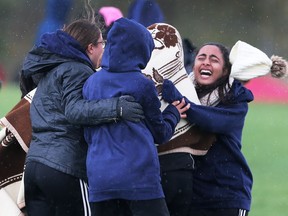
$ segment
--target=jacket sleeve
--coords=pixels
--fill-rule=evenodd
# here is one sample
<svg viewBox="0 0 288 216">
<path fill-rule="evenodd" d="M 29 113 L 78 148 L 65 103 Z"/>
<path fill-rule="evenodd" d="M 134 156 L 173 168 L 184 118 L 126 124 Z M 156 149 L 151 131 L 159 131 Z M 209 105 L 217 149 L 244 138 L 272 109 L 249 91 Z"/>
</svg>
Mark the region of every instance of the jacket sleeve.
<svg viewBox="0 0 288 216">
<path fill-rule="evenodd" d="M 180 100 L 180 102 L 183 97 L 182 95 L 175 86 L 172 82 L 172 81 L 165 79 L 163 83 L 162 93 L 162 97 L 166 102 L 171 103 L 174 101 L 179 100 Z"/>
<path fill-rule="evenodd" d="M 85 82 L 90 75 L 92 75 L 92 71 L 90 67 L 72 67 L 68 70 L 64 72 L 62 80 L 62 102 L 61 106 L 63 106 L 65 110 L 65 115 L 69 122 L 73 124 L 90 125 L 95 125 L 103 123 L 110 122 L 116 120 L 117 116 L 116 107 L 118 98 L 114 98 L 102 100 L 85 100 L 82 95 L 82 89 Z"/>
<path fill-rule="evenodd" d="M 147 125 L 153 136 L 155 143 L 160 144 L 166 143 L 170 140 L 174 133 L 175 128 L 178 123 L 180 119 L 180 115 L 176 107 L 172 105 L 168 105 L 165 110 L 161 114 L 160 106 L 161 106 L 156 89 L 153 83 L 145 84 L 145 95 L 143 98 L 143 102 L 141 103 L 143 107 L 145 115 L 145 120 Z"/>
<path fill-rule="evenodd" d="M 227 134 L 234 130 L 241 129 L 243 128 L 245 117 L 247 113 L 248 109 L 248 104 L 245 102 L 237 103 L 228 105 L 224 105 L 217 107 L 212 107 L 200 105 L 195 104 L 190 102 L 192 107 L 186 112 L 187 116 L 187 120 L 191 123 L 197 125 L 204 130 L 209 132 Z M 189 101 L 186 99 L 185 97 L 186 101 Z"/>
</svg>

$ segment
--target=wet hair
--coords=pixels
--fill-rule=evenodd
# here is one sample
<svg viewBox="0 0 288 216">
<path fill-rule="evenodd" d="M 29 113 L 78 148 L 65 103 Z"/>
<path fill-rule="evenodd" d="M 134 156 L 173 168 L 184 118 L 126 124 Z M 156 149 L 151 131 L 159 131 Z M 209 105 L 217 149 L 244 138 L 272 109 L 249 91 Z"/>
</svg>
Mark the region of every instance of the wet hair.
<svg viewBox="0 0 288 216">
<path fill-rule="evenodd" d="M 101 34 L 101 31 L 99 25 L 95 21 L 95 12 L 93 8 L 90 4 L 91 0 L 86 0 L 84 1 L 85 11 L 85 15 L 82 16 L 84 17 L 73 22 L 67 26 L 64 26 L 63 31 L 67 33 L 71 36 L 77 40 L 84 50 L 86 50 L 89 44 L 92 43 L 93 45 L 97 45 L 98 40 Z"/>
<path fill-rule="evenodd" d="M 91 43 L 95 45 L 97 45 L 98 40 L 101 34 L 101 31 L 94 21 L 92 21 L 85 19 L 81 19 L 73 22 L 66 27 L 63 28 L 64 33 L 65 32 L 77 40 L 83 49 L 86 50 L 89 44 Z"/>
<path fill-rule="evenodd" d="M 227 72 L 214 83 L 210 85 L 200 85 L 197 83 L 195 83 L 196 92 L 197 92 L 199 98 L 200 98 L 208 94 L 209 94 L 209 98 L 210 100 L 211 93 L 217 88 L 218 88 L 219 100 L 224 103 L 227 103 L 227 99 L 230 97 L 227 97 L 231 86 L 229 83 L 229 77 L 231 72 L 231 68 L 232 66 L 229 59 L 230 50 L 222 44 L 214 42 L 210 42 L 204 44 L 200 47 L 195 50 L 194 58 L 197 56 L 201 48 L 205 46 L 210 45 L 218 47 L 222 55 L 224 62 L 223 71 Z M 192 68 L 194 68 L 195 59 L 194 59 L 193 63 Z M 227 88 L 228 85 L 228 90 Z"/>
</svg>

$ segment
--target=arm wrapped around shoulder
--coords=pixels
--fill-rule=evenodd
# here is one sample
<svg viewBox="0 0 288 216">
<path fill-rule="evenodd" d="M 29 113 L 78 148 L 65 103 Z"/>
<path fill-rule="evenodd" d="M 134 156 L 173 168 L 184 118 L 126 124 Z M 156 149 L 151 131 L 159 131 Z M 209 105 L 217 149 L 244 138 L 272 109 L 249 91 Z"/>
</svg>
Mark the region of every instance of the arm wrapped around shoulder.
<svg viewBox="0 0 288 216">
<path fill-rule="evenodd" d="M 117 104 L 117 114 L 118 118 L 134 122 L 140 122 L 143 118 L 144 120 L 144 114 L 142 106 L 138 103 L 137 103 L 133 97 L 128 95 L 124 95 L 124 96 L 119 97 Z"/>
</svg>

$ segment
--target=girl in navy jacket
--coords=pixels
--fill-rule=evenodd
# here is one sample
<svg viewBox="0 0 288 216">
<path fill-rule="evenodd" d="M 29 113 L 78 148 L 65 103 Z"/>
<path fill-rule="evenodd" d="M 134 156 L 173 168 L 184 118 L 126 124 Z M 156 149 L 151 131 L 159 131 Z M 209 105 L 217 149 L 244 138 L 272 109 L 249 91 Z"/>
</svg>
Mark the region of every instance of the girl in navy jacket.
<svg viewBox="0 0 288 216">
<path fill-rule="evenodd" d="M 87 167 L 89 187 L 89 199 L 91 203 L 92 213 L 96 215 L 120 215 L 120 211 L 117 205 L 124 200 L 133 215 L 148 215 L 152 216 L 169 215 L 166 205 L 160 179 L 160 172 L 157 151 L 154 143 L 162 144 L 166 142 L 172 137 L 175 127 L 183 115 L 178 114 L 185 111 L 188 107 L 179 110 L 183 103 L 176 106 L 170 105 L 161 113 L 160 106 L 161 106 L 156 89 L 153 82 L 144 76 L 141 71 L 149 61 L 154 46 L 154 42 L 151 35 L 145 27 L 138 23 L 125 18 L 115 21 L 107 37 L 108 41 L 102 59 L 102 69 L 91 76 L 86 82 L 83 89 L 83 94 L 86 99 L 107 99 L 113 97 L 118 97 L 124 94 L 132 95 L 143 107 L 145 119 L 139 123 L 125 121 L 103 124 L 98 126 L 85 128 L 85 138 L 89 145 L 87 160 Z"/>
<path fill-rule="evenodd" d="M 208 151 L 206 155 L 202 156 L 192 156 L 195 161 L 195 170 L 189 170 L 184 167 L 180 169 L 181 164 L 178 164 L 175 172 L 167 172 L 165 178 L 173 180 L 166 185 L 164 192 L 168 194 L 175 190 L 173 181 L 178 181 L 176 176 L 182 176 L 182 185 L 191 185 L 189 199 L 190 211 L 187 215 L 196 216 L 208 215 L 231 216 L 246 215 L 250 209 L 251 201 L 252 175 L 244 156 L 241 151 L 242 145 L 242 132 L 246 115 L 248 110 L 248 103 L 253 100 L 253 94 L 238 81 L 233 79 L 229 76 L 231 71 L 231 65 L 229 61 L 229 52 L 223 45 L 216 43 L 209 43 L 202 46 L 197 52 L 191 78 L 193 80 L 201 105 L 194 104 L 186 99 L 187 103 L 191 104 L 190 109 L 186 112 L 188 121 L 198 127 L 203 131 L 216 134 L 216 140 Z M 171 101 L 182 97 L 170 81 L 165 79 L 163 89 L 163 98 L 168 101 Z M 162 169 L 169 170 L 166 166 L 177 160 L 184 164 L 186 153 L 174 153 L 160 156 L 160 161 L 166 161 Z M 192 175 L 192 179 L 186 175 L 186 181 L 183 173 L 183 169 L 189 171 Z M 179 95 L 172 99 L 167 97 L 172 94 Z"/>
</svg>

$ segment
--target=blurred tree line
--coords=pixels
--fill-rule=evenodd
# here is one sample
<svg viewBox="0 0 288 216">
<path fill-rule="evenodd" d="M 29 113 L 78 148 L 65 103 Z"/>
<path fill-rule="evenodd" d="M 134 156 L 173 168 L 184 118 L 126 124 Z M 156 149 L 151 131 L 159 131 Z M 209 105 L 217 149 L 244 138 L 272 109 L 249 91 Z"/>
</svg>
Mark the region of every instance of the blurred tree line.
<svg viewBox="0 0 288 216">
<path fill-rule="evenodd" d="M 189 0 L 157 0 L 165 15 L 166 22 L 176 27 L 183 38 L 189 38 L 196 46 L 209 41 L 216 41 L 231 47 L 239 40 L 244 41 L 262 50 L 269 56 L 276 54 L 288 59 L 288 45 L 287 41 L 288 27 L 288 0 L 203 0 L 199 1 Z M 23 60 L 27 52 L 32 48 L 34 41 L 37 28 L 42 19 L 45 12 L 45 0 L 27 0 L 23 1 L 15 0 L 0 0 L 0 26 L 1 30 L 0 35 L 0 64 L 6 72 L 7 79 L 17 81 L 17 76 Z M 132 0 L 90 0 L 95 9 L 105 6 L 111 5 L 120 8 L 125 16 Z M 68 22 L 78 17 L 84 10 L 83 0 L 75 0 L 75 3 L 71 11 Z"/>
</svg>

